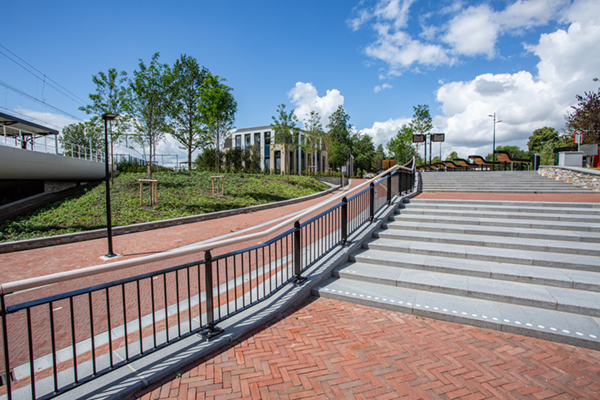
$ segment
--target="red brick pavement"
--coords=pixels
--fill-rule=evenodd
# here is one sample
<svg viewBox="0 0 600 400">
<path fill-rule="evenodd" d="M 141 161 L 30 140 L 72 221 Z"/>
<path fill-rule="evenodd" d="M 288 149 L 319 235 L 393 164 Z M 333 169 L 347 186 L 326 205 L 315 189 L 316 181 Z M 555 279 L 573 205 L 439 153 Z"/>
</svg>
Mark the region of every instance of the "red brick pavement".
<svg viewBox="0 0 600 400">
<path fill-rule="evenodd" d="M 445 399 L 522 398 L 538 399 L 549 398 L 600 398 L 600 352 L 507 333 L 440 321 L 326 299 L 312 299 L 272 324 L 252 332 L 243 341 L 182 369 L 179 373 L 141 391 L 129 399 L 201 399 L 270 398 L 290 399 L 307 398 L 333 399 L 352 398 L 362 399 L 421 398 Z"/>
<path fill-rule="evenodd" d="M 242 214 L 211 220 L 160 229 L 117 236 L 113 238 L 114 251 L 123 256 L 106 262 L 99 257 L 107 253 L 107 242 L 106 238 L 3 254 L 0 254 L 0 282 L 10 282 L 18 280 L 92 266 L 156 253 L 199 242 L 271 221 L 295 212 L 303 210 L 339 193 L 335 193 L 304 202 L 276 208 L 246 214 Z M 350 187 L 354 187 L 365 181 L 354 178 Z M 240 248 L 248 246 L 243 243 Z M 265 230 L 268 226 L 260 229 Z"/>
</svg>

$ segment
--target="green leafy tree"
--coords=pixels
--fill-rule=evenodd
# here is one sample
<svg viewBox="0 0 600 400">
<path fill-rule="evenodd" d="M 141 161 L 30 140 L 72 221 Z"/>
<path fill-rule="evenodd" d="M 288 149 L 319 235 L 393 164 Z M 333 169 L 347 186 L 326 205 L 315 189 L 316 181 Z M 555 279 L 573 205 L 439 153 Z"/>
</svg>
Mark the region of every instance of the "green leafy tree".
<svg viewBox="0 0 600 400">
<path fill-rule="evenodd" d="M 540 157 L 540 165 L 554 165 L 555 159 L 553 152 L 554 147 L 553 146 L 553 142 L 546 142 L 539 151 Z"/>
<path fill-rule="evenodd" d="M 414 112 L 412 121 L 408 125 L 412 130 L 414 134 L 427 134 L 433 129 L 432 118 L 430 114 L 429 107 L 428 105 L 418 105 L 415 107 L 413 107 Z"/>
<path fill-rule="evenodd" d="M 59 137 L 59 141 L 63 147 L 65 155 L 73 156 L 80 153 L 83 158 L 86 153 L 101 151 L 104 147 L 104 132 L 103 127 L 98 117 L 95 117 L 90 121 L 71 124 L 63 128 Z"/>
<path fill-rule="evenodd" d="M 382 170 L 382 161 L 386 158 L 386 154 L 384 148 L 382 144 L 379 144 L 375 152 L 375 155 L 373 159 L 373 164 L 372 168 L 376 171 L 378 172 Z"/>
<path fill-rule="evenodd" d="M 172 78 L 168 65 L 159 63 L 159 53 L 157 52 L 152 57 L 150 64 L 146 65 L 143 60 L 139 59 L 139 70 L 134 71 L 134 76 L 129 85 L 129 95 L 128 110 L 134 121 L 135 141 L 144 149 L 148 148 L 149 161 L 153 161 L 156 151 L 156 145 L 164 138 L 166 133 L 172 130 L 168 119 L 170 112 L 169 92 Z M 152 172 L 150 168 L 150 177 Z"/>
<path fill-rule="evenodd" d="M 242 170 L 244 159 L 244 153 L 243 149 L 239 148 L 232 148 L 224 153 L 225 164 L 225 168 L 227 172 L 238 172 Z"/>
<path fill-rule="evenodd" d="M 412 136 L 414 133 L 414 129 L 408 124 L 403 124 L 401 128 L 393 138 L 387 144 L 388 151 L 392 154 L 398 164 L 402 165 L 408 162 L 414 156 L 417 154 L 416 149 L 412 142 Z"/>
<path fill-rule="evenodd" d="M 356 168 L 366 172 L 370 172 L 374 171 L 372 163 L 375 156 L 375 147 L 371 136 L 367 134 L 362 134 L 358 132 L 352 135 L 351 139 L 352 141 L 352 147 L 354 159 L 354 165 Z"/>
<path fill-rule="evenodd" d="M 219 154 L 221 146 L 221 140 L 224 140 L 228 132 L 234 128 L 235 114 L 237 111 L 237 104 L 232 93 L 233 89 L 223 83 L 225 79 L 218 76 L 207 73 L 204 82 L 204 86 L 201 91 L 201 101 L 198 107 L 201 113 L 203 122 L 207 127 L 208 131 L 216 149 L 217 150 L 215 154 Z M 219 160 L 215 157 L 215 169 L 219 173 L 220 165 Z"/>
<path fill-rule="evenodd" d="M 304 140 L 301 146 L 307 155 L 308 160 L 308 165 L 311 166 L 315 164 L 314 156 L 323 146 L 323 140 L 324 134 L 320 116 L 318 112 L 312 110 L 309 115 L 307 115 L 303 123 L 305 131 L 304 136 Z"/>
<path fill-rule="evenodd" d="M 352 148 L 351 136 L 352 126 L 349 122 L 350 116 L 345 111 L 343 105 L 340 105 L 334 113 L 330 116 L 328 126 L 327 124 L 328 134 L 331 138 L 332 144 L 329 156 L 329 161 L 334 167 L 344 165 L 348 160 L 351 154 Z"/>
<path fill-rule="evenodd" d="M 552 146 L 557 147 L 560 142 L 559 133 L 555 128 L 549 127 L 544 127 L 535 130 L 528 140 L 527 145 L 530 152 L 540 153 L 545 144 L 548 143 Z"/>
<path fill-rule="evenodd" d="M 575 96 L 578 102 L 577 106 L 571 106 L 572 110 L 565 117 L 567 123 L 566 128 L 566 134 L 564 139 L 572 142 L 574 133 L 579 132 L 583 133 L 583 144 L 592 144 L 600 142 L 600 89 L 596 92 L 585 92 L 583 96 L 579 95 Z M 594 81 L 599 80 L 595 77 Z"/>
<path fill-rule="evenodd" d="M 208 71 L 205 67 L 201 69 L 196 59 L 188 56 L 184 54 L 173 64 L 170 90 L 171 104 L 170 108 L 173 127 L 171 134 L 181 145 L 181 149 L 186 150 L 188 157 L 188 169 L 191 170 L 192 158 L 192 153 L 196 150 L 204 147 L 211 141 L 207 131 L 204 127 L 202 116 L 199 107 L 201 100 L 202 91 Z"/>
<path fill-rule="evenodd" d="M 224 157 L 223 152 L 217 153 L 216 149 L 211 147 L 212 148 L 205 148 L 196 158 L 196 165 L 198 170 L 201 171 L 217 172 L 215 168 L 215 159 L 219 160 L 218 161 L 219 165 L 223 164 Z"/>
<path fill-rule="evenodd" d="M 497 146 L 495 151 L 499 151 L 506 152 L 513 158 L 524 159 L 528 159 L 530 156 L 529 152 L 525 150 L 520 149 L 520 147 L 514 145 L 510 146 L 511 145 L 508 145 L 504 146 Z"/>
<path fill-rule="evenodd" d="M 285 111 L 286 105 L 284 104 L 279 104 L 277 111 L 276 116 L 272 116 L 273 123 L 271 125 L 273 132 L 273 140 L 274 144 L 279 145 L 283 148 L 283 151 L 286 156 L 286 164 L 285 168 L 289 176 L 290 164 L 290 159 L 289 154 L 297 148 L 299 144 L 299 130 L 296 125 L 298 121 L 294 113 L 293 109 L 288 112 Z"/>
<path fill-rule="evenodd" d="M 250 147 L 247 151 L 243 152 L 242 159 L 244 164 L 244 168 L 247 173 L 258 173 L 260 170 L 260 161 L 261 159 L 260 148 L 258 144 L 255 144 L 250 146 Z"/>
<path fill-rule="evenodd" d="M 457 152 L 456 151 L 452 151 L 446 158 L 445 161 L 452 161 L 456 158 L 459 158 L 459 156 Z"/>
<path fill-rule="evenodd" d="M 111 161 L 110 164 L 114 164 L 113 160 L 114 146 L 119 143 L 122 137 L 129 127 L 129 117 L 125 113 L 127 109 L 127 73 L 124 71 L 119 72 L 114 68 L 110 68 L 106 73 L 101 71 L 96 75 L 92 75 L 92 80 L 96 87 L 96 93 L 89 94 L 89 98 L 92 102 L 92 105 L 82 106 L 78 109 L 84 111 L 88 114 L 99 117 L 106 113 L 117 114 L 120 116 L 114 120 L 108 122 L 109 156 Z M 111 169 L 111 180 L 112 178 L 112 167 Z"/>
</svg>

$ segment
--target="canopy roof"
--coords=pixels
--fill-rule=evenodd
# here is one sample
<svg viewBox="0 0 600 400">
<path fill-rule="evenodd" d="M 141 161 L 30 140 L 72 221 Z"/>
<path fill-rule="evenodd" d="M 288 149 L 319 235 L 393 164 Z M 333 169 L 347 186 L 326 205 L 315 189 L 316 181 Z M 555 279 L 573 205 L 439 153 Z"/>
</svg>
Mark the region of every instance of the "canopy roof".
<svg viewBox="0 0 600 400">
<path fill-rule="evenodd" d="M 60 131 L 53 129 L 10 115 L 6 114 L 0 112 L 0 126 L 7 126 L 28 133 L 42 136 L 51 135 L 58 135 Z"/>
</svg>

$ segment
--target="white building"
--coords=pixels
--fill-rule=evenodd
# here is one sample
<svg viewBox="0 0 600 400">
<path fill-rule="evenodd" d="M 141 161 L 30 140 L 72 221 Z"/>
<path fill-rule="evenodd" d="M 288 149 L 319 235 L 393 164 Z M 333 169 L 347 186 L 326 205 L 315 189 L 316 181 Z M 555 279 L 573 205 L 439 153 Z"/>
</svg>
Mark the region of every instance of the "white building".
<svg viewBox="0 0 600 400">
<path fill-rule="evenodd" d="M 305 171 L 313 168 L 317 172 L 322 172 L 328 170 L 328 163 L 327 152 L 323 150 L 312 154 L 310 161 L 307 154 L 299 147 L 288 154 L 283 150 L 283 146 L 274 144 L 274 131 L 270 125 L 238 129 L 232 133 L 230 139 L 226 140 L 225 145 L 225 149 L 234 148 L 248 149 L 257 143 L 260 150 L 260 166 L 262 170 L 268 169 L 275 173 L 285 173 L 288 159 L 290 160 L 289 167 L 291 172 Z M 301 144 L 305 140 L 304 136 L 305 132 L 300 130 L 299 134 Z"/>
</svg>

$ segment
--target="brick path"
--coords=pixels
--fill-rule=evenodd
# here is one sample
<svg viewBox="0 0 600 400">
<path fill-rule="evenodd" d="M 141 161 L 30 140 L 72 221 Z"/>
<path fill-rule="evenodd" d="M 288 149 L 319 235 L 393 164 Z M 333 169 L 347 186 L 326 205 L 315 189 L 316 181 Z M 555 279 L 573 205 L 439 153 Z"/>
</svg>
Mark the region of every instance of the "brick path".
<svg viewBox="0 0 600 400">
<path fill-rule="evenodd" d="M 423 398 L 445 399 L 522 398 L 540 399 L 549 398 L 600 398 L 600 352 L 501 332 L 445 322 L 325 299 L 311 299 L 270 326 L 251 332 L 244 341 L 185 368 L 175 375 L 145 389 L 133 396 L 144 400 L 159 399 L 312 398 L 331 399 L 354 398 L 360 399 Z"/>
</svg>

